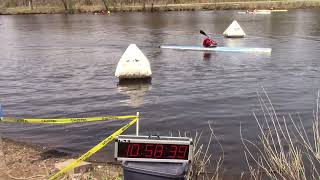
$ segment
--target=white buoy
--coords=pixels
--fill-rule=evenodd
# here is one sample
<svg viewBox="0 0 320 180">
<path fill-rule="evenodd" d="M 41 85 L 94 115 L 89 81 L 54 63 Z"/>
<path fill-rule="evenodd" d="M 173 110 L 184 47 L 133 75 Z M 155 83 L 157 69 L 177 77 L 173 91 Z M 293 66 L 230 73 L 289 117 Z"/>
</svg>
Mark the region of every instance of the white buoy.
<svg viewBox="0 0 320 180">
<path fill-rule="evenodd" d="M 114 75 L 120 79 L 134 79 L 151 78 L 152 73 L 149 61 L 139 48 L 134 44 L 130 44 L 122 56 L 119 61 Z"/>
<path fill-rule="evenodd" d="M 246 35 L 242 28 L 241 27 L 235 19 L 229 26 L 223 33 L 223 34 L 225 37 L 234 38 L 240 38 L 245 36 Z"/>
</svg>

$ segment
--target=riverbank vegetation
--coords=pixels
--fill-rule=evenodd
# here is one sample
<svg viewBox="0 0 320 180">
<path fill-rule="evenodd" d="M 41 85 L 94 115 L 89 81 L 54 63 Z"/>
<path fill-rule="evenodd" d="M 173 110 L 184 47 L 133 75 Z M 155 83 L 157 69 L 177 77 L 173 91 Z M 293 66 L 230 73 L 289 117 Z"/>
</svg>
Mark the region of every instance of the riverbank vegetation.
<svg viewBox="0 0 320 180">
<path fill-rule="evenodd" d="M 216 135 L 215 134 L 213 129 L 210 123 L 209 124 L 209 128 L 211 132 L 210 135 L 209 139 L 205 140 L 203 140 L 201 136 L 203 132 L 197 133 L 199 132 L 196 133 L 194 138 L 193 139 L 193 153 L 192 151 L 193 160 L 189 167 L 189 170 L 187 175 L 187 179 L 204 180 L 218 180 L 222 179 L 223 175 L 223 165 L 224 153 L 223 148 Z M 222 155 L 218 155 L 218 153 L 214 154 L 209 153 L 210 149 L 212 150 L 212 146 L 214 146 L 214 144 L 218 146 L 222 153 Z M 205 144 L 201 144 L 200 141 L 203 141 L 207 143 Z"/>
<path fill-rule="evenodd" d="M 319 169 L 320 167 L 320 145 L 319 102 L 320 96 L 318 92 L 316 108 L 313 114 L 313 119 L 311 128 L 305 128 L 307 123 L 311 122 L 306 119 L 302 119 L 298 113 L 294 115 L 290 114 L 282 116 L 278 114 L 266 92 L 264 92 L 264 96 L 258 95 L 261 108 L 263 114 L 262 118 L 254 113 L 260 132 L 259 139 L 259 144 L 255 144 L 249 139 L 244 138 L 240 132 L 244 148 L 245 157 L 251 177 L 251 179 L 276 179 L 286 180 L 287 179 L 296 180 L 319 179 L 320 175 Z"/>
<path fill-rule="evenodd" d="M 229 9 L 260 9 L 271 8 L 280 9 L 303 8 L 320 8 L 320 0 L 273 0 L 269 1 L 261 0 L 247 0 L 243 1 L 237 0 L 4 0 L 0 2 L 0 14 L 29 14 L 36 13 L 34 14 L 45 13 L 43 14 L 53 13 L 105 13 L 109 11 L 113 12 L 120 11 L 168 11 L 191 10 L 206 10 Z"/>
<path fill-rule="evenodd" d="M 240 126 L 240 136 L 244 149 L 244 160 L 247 164 L 248 169 L 241 173 L 237 179 L 264 180 L 264 179 L 293 180 L 298 180 L 319 179 L 320 175 L 320 124 L 319 120 L 320 110 L 320 91 L 316 100 L 316 107 L 313 113 L 313 119 L 303 119 L 299 113 L 295 114 L 279 115 L 273 105 L 271 100 L 265 90 L 262 95 L 258 93 L 258 98 L 260 105 L 261 113 L 254 112 L 253 115 L 257 123 L 259 135 L 257 143 L 252 142 L 254 137 L 246 138 L 243 134 L 244 127 Z M 223 168 L 223 163 L 224 155 L 222 146 L 217 139 L 210 124 L 211 135 L 208 140 L 208 145 L 198 144 L 201 134 L 195 136 L 195 145 L 194 160 L 191 166 L 189 174 L 190 179 L 201 179 L 222 180 L 225 176 Z M 222 150 L 222 155 L 214 154 L 208 154 L 208 146 L 218 145 Z M 215 157 L 220 157 L 215 162 L 211 159 Z"/>
<path fill-rule="evenodd" d="M 316 104 L 316 108 L 313 113 L 313 118 L 312 123 L 306 119 L 302 119 L 299 114 L 293 115 L 289 114 L 280 116 L 275 108 L 266 92 L 262 95 L 258 94 L 258 97 L 262 113 L 253 113 L 259 130 L 258 143 L 253 143 L 255 137 L 246 138 L 242 131 L 246 127 L 240 127 L 240 133 L 241 139 L 244 149 L 244 157 L 243 161 L 247 163 L 248 169 L 239 175 L 238 179 L 250 179 L 255 180 L 266 179 L 297 180 L 318 179 L 320 176 L 320 126 L 319 122 L 320 100 L 320 93 L 318 93 Z M 70 157 L 66 154 L 53 150 L 49 150 L 45 148 L 16 142 L 6 139 L 0 139 L 0 171 L 0 178 L 13 179 L 45 179 L 57 171 L 53 165 L 57 162 L 62 162 Z M 220 180 L 225 177 L 223 166 L 223 161 L 224 157 L 223 148 L 214 132 L 215 131 L 209 123 L 209 128 L 211 133 L 208 139 L 200 141 L 202 133 L 196 133 L 194 140 L 193 160 L 189 167 L 188 175 L 188 179 L 203 179 Z M 120 165 L 113 165 L 93 163 L 94 167 L 92 171 L 79 176 L 89 179 L 96 178 L 119 179 L 122 175 L 122 171 Z M 221 153 L 210 154 L 212 146 L 217 146 Z M 305 128 L 307 123 L 311 124 L 311 127 Z M 200 142 L 206 142 L 202 145 Z"/>
</svg>

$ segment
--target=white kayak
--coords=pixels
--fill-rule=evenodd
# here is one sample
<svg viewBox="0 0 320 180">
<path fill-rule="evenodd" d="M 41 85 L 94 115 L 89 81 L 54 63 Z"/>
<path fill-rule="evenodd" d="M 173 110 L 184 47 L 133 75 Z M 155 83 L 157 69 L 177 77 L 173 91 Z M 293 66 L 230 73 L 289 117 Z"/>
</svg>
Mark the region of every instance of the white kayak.
<svg viewBox="0 0 320 180">
<path fill-rule="evenodd" d="M 250 12 L 240 11 L 242 12 L 238 12 L 238 14 L 254 14 L 252 15 L 256 14 L 267 15 L 272 13 L 269 11 L 262 11 Z"/>
<path fill-rule="evenodd" d="M 214 47 L 208 48 L 200 46 L 188 46 L 170 45 L 163 45 L 159 47 L 163 49 L 185 50 L 202 51 L 214 51 L 231 52 L 248 52 L 265 53 L 271 53 L 272 49 L 270 48 L 258 48 L 240 47 Z"/>
<path fill-rule="evenodd" d="M 276 9 L 272 10 L 264 9 L 260 9 L 262 10 L 257 10 L 257 12 L 288 12 L 288 10 L 286 9 Z"/>
</svg>

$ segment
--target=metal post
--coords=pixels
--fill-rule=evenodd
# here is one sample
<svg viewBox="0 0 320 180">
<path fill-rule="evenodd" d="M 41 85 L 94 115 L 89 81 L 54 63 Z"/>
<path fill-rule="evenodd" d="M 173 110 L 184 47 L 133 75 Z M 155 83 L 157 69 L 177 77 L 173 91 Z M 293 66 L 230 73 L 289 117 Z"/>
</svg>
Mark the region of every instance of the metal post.
<svg viewBox="0 0 320 180">
<path fill-rule="evenodd" d="M 4 119 L 3 118 L 3 112 L 1 104 L 0 105 L 0 120 Z"/>
<path fill-rule="evenodd" d="M 138 117 L 136 124 L 136 136 L 139 136 L 139 123 L 140 117 L 139 116 L 139 112 L 136 113 L 136 114 Z"/>
</svg>

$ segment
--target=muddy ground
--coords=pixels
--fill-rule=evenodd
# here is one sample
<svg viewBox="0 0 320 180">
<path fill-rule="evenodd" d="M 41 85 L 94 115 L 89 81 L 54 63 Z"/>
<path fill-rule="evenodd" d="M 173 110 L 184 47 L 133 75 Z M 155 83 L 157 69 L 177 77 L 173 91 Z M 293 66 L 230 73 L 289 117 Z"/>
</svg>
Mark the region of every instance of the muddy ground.
<svg viewBox="0 0 320 180">
<path fill-rule="evenodd" d="M 59 170 L 54 167 L 56 163 L 65 161 L 71 158 L 68 154 L 60 152 L 44 147 L 18 142 L 8 139 L 0 137 L 0 180 L 36 180 L 47 179 Z M 121 179 L 123 173 L 120 164 L 100 163 L 93 163 L 93 171 L 82 174 L 68 174 L 59 179 L 74 179 L 107 180 L 105 179 L 112 180 Z"/>
</svg>

